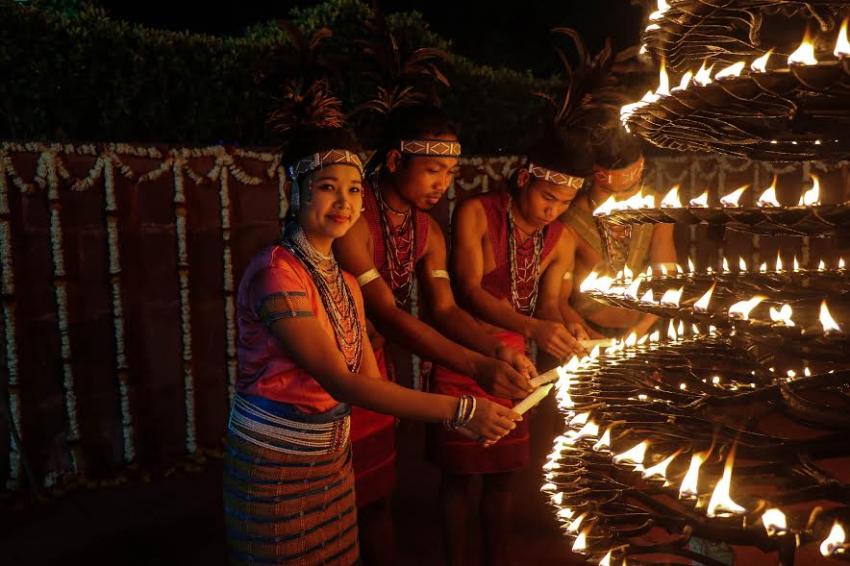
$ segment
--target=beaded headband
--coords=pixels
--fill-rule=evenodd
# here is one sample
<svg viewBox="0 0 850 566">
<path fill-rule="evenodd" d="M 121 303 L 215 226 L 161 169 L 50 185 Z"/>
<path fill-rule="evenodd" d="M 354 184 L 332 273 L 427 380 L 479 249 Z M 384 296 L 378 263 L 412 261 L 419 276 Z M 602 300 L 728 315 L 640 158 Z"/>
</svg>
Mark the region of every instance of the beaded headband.
<svg viewBox="0 0 850 566">
<path fill-rule="evenodd" d="M 567 186 L 571 188 L 580 189 L 584 182 L 584 177 L 578 177 L 559 172 L 529 163 L 528 168 L 529 173 L 536 178 L 562 186 Z"/>
<path fill-rule="evenodd" d="M 401 140 L 400 145 L 400 149 L 401 153 L 411 155 L 420 155 L 444 157 L 459 157 L 461 154 L 461 144 L 457 142 L 441 140 Z"/>
<path fill-rule="evenodd" d="M 292 188 L 290 200 L 290 206 L 294 212 L 300 208 L 300 189 L 298 178 L 303 175 L 330 165 L 348 165 L 354 167 L 360 172 L 361 176 L 364 174 L 362 162 L 357 154 L 345 149 L 332 149 L 324 152 L 312 154 L 300 159 L 288 167 L 289 176 L 292 182 Z M 305 197 L 309 202 L 309 194 Z"/>
<path fill-rule="evenodd" d="M 643 156 L 638 161 L 627 167 L 619 169 L 605 169 L 598 167 L 594 167 L 594 176 L 597 182 L 606 187 L 624 189 L 630 187 L 640 180 L 643 171 L 644 163 Z"/>
</svg>

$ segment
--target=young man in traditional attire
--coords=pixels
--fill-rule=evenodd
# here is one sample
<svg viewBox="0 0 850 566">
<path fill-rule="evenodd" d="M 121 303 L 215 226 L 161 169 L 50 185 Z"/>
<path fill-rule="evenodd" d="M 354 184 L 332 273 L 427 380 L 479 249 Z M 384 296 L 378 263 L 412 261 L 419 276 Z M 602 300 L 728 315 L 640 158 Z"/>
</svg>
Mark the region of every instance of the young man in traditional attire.
<svg viewBox="0 0 850 566">
<path fill-rule="evenodd" d="M 628 199 L 640 190 L 644 159 L 638 140 L 620 128 L 612 131 L 594 150 L 595 161 L 591 188 L 580 193 L 573 204 L 561 217 L 561 221 L 577 234 L 576 281 L 580 282 L 592 271 L 613 276 L 627 267 L 636 275 L 645 271 L 648 265 L 652 265 L 654 270 L 676 271 L 676 254 L 672 224 L 648 224 L 617 226 L 593 215 L 593 211 L 613 195 L 616 200 Z M 580 292 L 577 284 L 572 291 L 571 305 L 591 330 L 592 337 L 611 336 L 626 336 L 631 333 L 646 334 L 658 318 L 653 315 L 605 305 Z"/>
<path fill-rule="evenodd" d="M 282 239 L 259 253 L 247 266 L 237 294 L 239 376 L 227 431 L 224 484 L 224 502 L 230 563 L 244 564 L 345 565 L 360 563 L 349 428 L 350 403 L 401 417 L 444 423 L 447 428 L 462 428 L 493 443 L 512 430 L 519 415 L 484 398 L 443 396 L 414 391 L 382 379 L 367 335 L 362 296 L 354 277 L 341 270 L 332 253 L 332 243 L 356 223 L 362 210 L 362 168 L 352 136 L 337 126 L 340 119 L 326 116 L 314 118 L 323 128 L 303 126 L 289 133 L 294 138 L 284 156 L 292 186 L 289 218 Z M 327 113 L 332 104 L 314 105 Z"/>
<path fill-rule="evenodd" d="M 575 340 L 587 337 L 565 300 L 571 292 L 575 246 L 572 234 L 556 220 L 569 206 L 587 176 L 591 175 L 593 162 L 585 136 L 552 134 L 541 139 L 528 153 L 528 162 L 515 174 L 510 191 L 489 193 L 470 198 L 458 206 L 452 223 L 452 275 L 461 300 L 477 318 L 485 323 L 490 334 L 506 346 L 525 352 L 527 341 L 534 341 L 540 349 L 560 360 L 576 352 Z M 525 421 L 498 444 L 489 448 L 457 434 L 432 427 L 429 437 L 429 454 L 442 471 L 441 503 L 449 564 L 465 564 L 473 477 L 482 476 L 481 512 L 485 554 L 483 564 L 496 565 L 509 563 L 507 546 L 511 536 L 511 483 L 513 472 L 525 466 L 529 457 L 529 431 Z M 433 375 L 431 392 L 482 395 L 509 408 L 512 400 L 486 394 L 472 378 L 439 365 Z"/>
<path fill-rule="evenodd" d="M 367 178 L 364 184 L 364 212 L 360 219 L 345 236 L 335 243 L 335 253 L 344 269 L 355 274 L 364 295 L 368 318 L 377 330 L 371 337 L 379 359 L 383 359 L 383 340 L 390 340 L 423 358 L 475 377 L 487 390 L 504 398 L 520 398 L 530 393 L 529 378 L 535 375 L 534 365 L 522 352 L 507 347 L 484 331 L 479 323 L 455 303 L 447 273 L 445 240 L 440 227 L 427 211 L 438 203 L 454 179 L 461 150 L 456 127 L 441 110 L 430 106 L 415 106 L 395 111 L 389 117 L 381 144 L 367 167 Z M 375 527 L 364 528 L 363 539 L 373 533 L 376 541 L 363 543 L 381 555 L 372 557 L 373 563 L 392 564 L 392 527 L 386 503 L 394 487 L 394 441 L 392 421 L 363 411 L 356 411 L 353 416 L 355 468 L 360 458 L 362 472 L 358 477 L 358 498 L 364 525 L 375 522 Z M 436 329 L 408 313 L 414 277 L 418 279 L 422 302 Z"/>
</svg>

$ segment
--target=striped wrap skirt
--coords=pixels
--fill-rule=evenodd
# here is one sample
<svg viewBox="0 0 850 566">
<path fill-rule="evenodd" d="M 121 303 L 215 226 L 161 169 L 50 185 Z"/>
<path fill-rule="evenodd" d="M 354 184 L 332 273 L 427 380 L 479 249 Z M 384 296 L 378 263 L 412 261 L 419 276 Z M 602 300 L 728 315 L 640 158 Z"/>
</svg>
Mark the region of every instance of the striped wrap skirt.
<svg viewBox="0 0 850 566">
<path fill-rule="evenodd" d="M 358 562 L 359 554 L 351 449 L 349 439 L 350 407 L 342 404 L 325 413 L 308 416 L 289 405 L 254 396 L 236 395 L 227 429 L 224 474 L 224 504 L 230 564 L 284 564 L 298 566 L 325 564 L 350 565 Z"/>
</svg>

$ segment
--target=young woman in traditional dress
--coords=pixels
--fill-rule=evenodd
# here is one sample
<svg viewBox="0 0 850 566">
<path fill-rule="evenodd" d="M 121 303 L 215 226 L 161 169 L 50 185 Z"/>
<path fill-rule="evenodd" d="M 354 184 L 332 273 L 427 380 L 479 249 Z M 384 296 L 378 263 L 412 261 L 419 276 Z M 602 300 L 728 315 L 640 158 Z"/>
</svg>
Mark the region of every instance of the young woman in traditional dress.
<svg viewBox="0 0 850 566">
<path fill-rule="evenodd" d="M 359 218 L 362 207 L 362 168 L 352 137 L 343 129 L 300 127 L 284 155 L 292 185 L 289 220 L 281 240 L 261 251 L 248 265 L 240 284 L 237 297 L 239 377 L 227 432 L 224 495 L 229 555 L 233 563 L 354 564 L 359 556 L 349 425 L 351 404 L 401 417 L 442 423 L 449 428 L 461 428 L 492 442 L 511 432 L 520 417 L 508 409 L 481 397 L 426 394 L 405 388 L 382 379 L 368 338 L 361 294 L 354 278 L 341 270 L 332 253 L 332 242 L 346 233 Z M 324 120 L 325 125 L 338 125 L 338 121 Z"/>
<path fill-rule="evenodd" d="M 528 153 L 528 162 L 515 174 L 510 191 L 483 194 L 463 201 L 455 212 L 452 235 L 452 274 L 460 297 L 473 314 L 488 325 L 489 335 L 519 352 L 526 352 L 526 341 L 534 341 L 540 349 L 559 359 L 581 351 L 575 340 L 588 337 L 565 301 L 571 290 L 575 246 L 573 236 L 556 220 L 572 201 L 587 176 L 592 172 L 592 159 L 587 141 L 580 135 L 560 136 L 553 134 L 540 140 Z M 513 473 L 527 464 L 529 456 L 529 431 L 525 420 L 496 446 L 486 447 L 454 432 L 435 429 L 429 439 L 429 454 L 442 470 L 441 499 L 449 564 L 465 564 L 473 477 L 482 476 L 481 513 L 486 565 L 509 564 L 508 543 L 511 537 L 511 484 Z M 443 394 L 483 396 L 506 407 L 512 406 L 510 399 L 488 395 L 472 378 L 439 365 L 434 372 L 431 391 Z"/>
</svg>

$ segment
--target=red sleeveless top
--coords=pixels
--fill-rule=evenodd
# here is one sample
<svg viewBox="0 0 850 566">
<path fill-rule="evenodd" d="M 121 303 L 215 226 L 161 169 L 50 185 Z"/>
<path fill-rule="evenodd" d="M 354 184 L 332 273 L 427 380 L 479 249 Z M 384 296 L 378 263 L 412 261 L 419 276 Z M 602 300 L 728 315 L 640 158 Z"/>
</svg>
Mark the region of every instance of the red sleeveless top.
<svg viewBox="0 0 850 566">
<path fill-rule="evenodd" d="M 370 179 L 363 182 L 363 216 L 366 220 L 373 242 L 373 258 L 375 266 L 382 277 L 391 288 L 399 305 L 406 306 L 410 295 L 410 283 L 415 273 L 416 264 L 424 257 L 430 221 L 428 214 L 415 208 L 411 210 L 412 217 L 410 221 L 394 228 L 383 215 L 373 186 Z"/>
<path fill-rule="evenodd" d="M 511 269 L 509 257 L 508 218 L 508 208 L 510 201 L 510 194 L 504 191 L 498 191 L 477 196 L 485 211 L 487 220 L 487 235 L 493 249 L 496 267 L 482 276 L 481 287 L 497 298 L 511 300 Z M 542 263 L 556 245 L 564 228 L 560 222 L 555 221 L 543 228 L 543 244 L 539 262 Z M 519 269 L 532 269 L 539 272 L 540 265 L 530 265 L 534 254 L 533 246 L 524 245 L 534 241 L 530 236 L 523 244 L 518 246 L 516 254 L 516 261 Z M 520 278 L 517 283 L 518 296 L 526 297 L 532 294 L 534 285 L 540 274 L 536 273 L 537 277 Z"/>
</svg>

